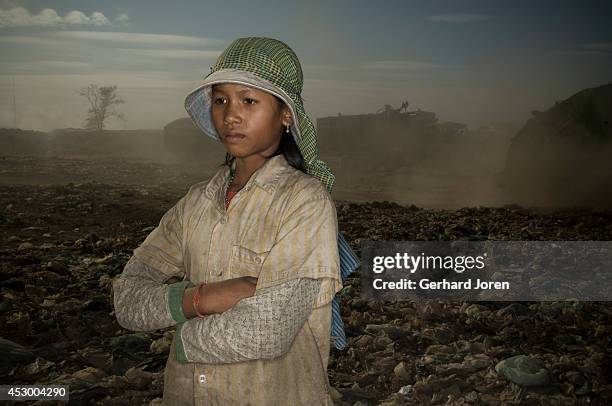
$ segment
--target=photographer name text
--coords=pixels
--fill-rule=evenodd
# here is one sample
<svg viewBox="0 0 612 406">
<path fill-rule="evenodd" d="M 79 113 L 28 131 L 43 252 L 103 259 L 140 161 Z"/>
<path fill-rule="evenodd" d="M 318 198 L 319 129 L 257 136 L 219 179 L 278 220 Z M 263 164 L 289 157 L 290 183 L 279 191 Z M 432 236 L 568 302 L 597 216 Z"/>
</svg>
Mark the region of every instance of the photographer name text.
<svg viewBox="0 0 612 406">
<path fill-rule="evenodd" d="M 483 290 L 506 290 L 510 289 L 510 283 L 507 281 L 484 281 L 478 278 L 473 282 L 472 278 L 464 281 L 449 281 L 445 279 L 437 281 L 431 281 L 428 279 L 421 279 L 418 281 L 407 279 L 402 279 L 395 281 L 386 281 L 379 278 L 373 280 L 373 287 L 377 290 L 415 290 L 419 289 L 424 290 L 470 290 L 474 289 Z"/>
</svg>

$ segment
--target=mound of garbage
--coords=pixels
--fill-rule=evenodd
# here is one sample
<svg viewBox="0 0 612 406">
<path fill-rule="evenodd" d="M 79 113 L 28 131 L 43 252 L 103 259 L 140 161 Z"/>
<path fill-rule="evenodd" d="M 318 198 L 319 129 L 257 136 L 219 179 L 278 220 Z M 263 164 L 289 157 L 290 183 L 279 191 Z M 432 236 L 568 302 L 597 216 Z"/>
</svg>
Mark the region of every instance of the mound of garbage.
<svg viewBox="0 0 612 406">
<path fill-rule="evenodd" d="M 612 99 L 612 83 L 597 87 L 583 90 L 563 101 L 559 102 L 545 112 L 533 111 L 532 116 L 513 139 L 507 157 L 504 177 L 508 191 L 520 203 L 548 206 L 589 206 L 612 207 Z"/>
</svg>

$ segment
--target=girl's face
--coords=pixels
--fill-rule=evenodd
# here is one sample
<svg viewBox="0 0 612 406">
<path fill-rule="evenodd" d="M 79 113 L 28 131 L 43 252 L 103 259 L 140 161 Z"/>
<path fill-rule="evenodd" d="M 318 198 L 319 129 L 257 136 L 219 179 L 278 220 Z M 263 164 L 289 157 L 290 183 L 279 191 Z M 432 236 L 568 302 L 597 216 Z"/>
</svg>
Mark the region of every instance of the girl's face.
<svg viewBox="0 0 612 406">
<path fill-rule="evenodd" d="M 264 91 L 240 84 L 226 83 L 212 86 L 212 106 L 211 111 L 213 122 L 222 142 L 230 154 L 238 159 L 258 164 L 262 163 L 278 149 L 284 125 L 291 123 L 291 115 L 289 109 L 274 96 Z"/>
</svg>

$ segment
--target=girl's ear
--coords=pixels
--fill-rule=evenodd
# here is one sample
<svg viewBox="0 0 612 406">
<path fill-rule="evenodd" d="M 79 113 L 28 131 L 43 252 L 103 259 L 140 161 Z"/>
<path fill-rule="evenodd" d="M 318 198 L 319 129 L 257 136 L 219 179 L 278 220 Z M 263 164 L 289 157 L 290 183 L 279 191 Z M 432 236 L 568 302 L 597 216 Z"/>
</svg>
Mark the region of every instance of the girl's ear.
<svg viewBox="0 0 612 406">
<path fill-rule="evenodd" d="M 293 124 L 293 117 L 289 108 L 287 105 L 284 105 L 283 108 L 283 120 L 290 125 Z"/>
</svg>

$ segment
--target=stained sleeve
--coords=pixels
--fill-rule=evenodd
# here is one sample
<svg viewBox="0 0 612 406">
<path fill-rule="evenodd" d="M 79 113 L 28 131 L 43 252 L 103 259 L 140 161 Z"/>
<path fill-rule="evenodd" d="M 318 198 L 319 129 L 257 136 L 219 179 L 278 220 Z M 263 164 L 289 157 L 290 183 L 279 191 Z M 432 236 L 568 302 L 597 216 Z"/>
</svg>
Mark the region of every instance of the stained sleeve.
<svg viewBox="0 0 612 406">
<path fill-rule="evenodd" d="M 142 263 L 133 255 L 126 265 L 120 277 L 113 282 L 113 297 L 115 316 L 119 324 L 124 328 L 135 331 L 149 331 L 169 327 L 186 321 L 182 308 L 182 300 L 184 291 L 187 287 L 194 286 L 188 281 L 183 281 L 172 284 L 163 283 L 169 278 L 166 274 Z"/>
<path fill-rule="evenodd" d="M 321 280 L 301 278 L 268 288 L 258 290 L 254 296 L 242 300 L 229 310 L 223 313 L 210 315 L 203 318 L 195 318 L 179 325 L 175 337 L 175 348 L 177 360 L 182 363 L 191 362 L 218 364 L 232 363 L 260 359 L 272 359 L 285 354 L 289 349 L 295 337 L 310 315 L 321 285 Z"/>
<path fill-rule="evenodd" d="M 342 287 L 340 273 L 337 237 L 338 228 L 336 210 L 333 200 L 325 189 L 315 194 L 309 193 L 299 194 L 291 203 L 283 216 L 275 242 L 263 263 L 259 276 L 257 288 L 266 288 L 299 278 L 321 279 L 321 287 L 315 302 L 315 308 L 328 304 Z"/>
</svg>

